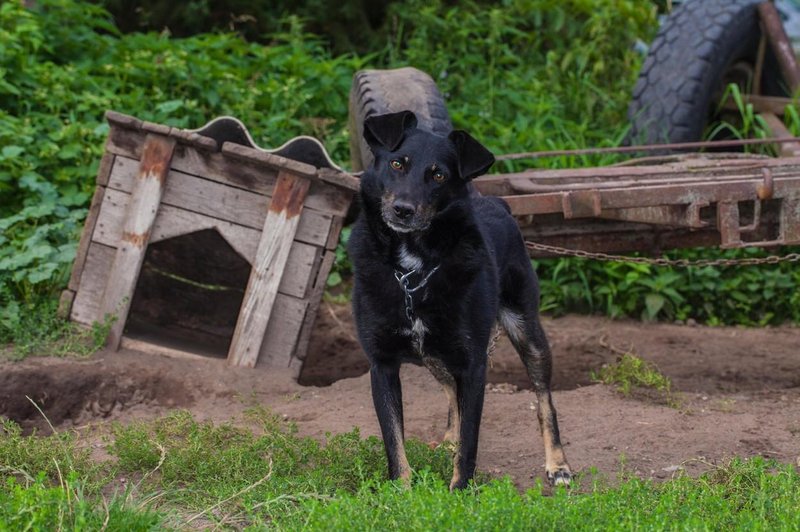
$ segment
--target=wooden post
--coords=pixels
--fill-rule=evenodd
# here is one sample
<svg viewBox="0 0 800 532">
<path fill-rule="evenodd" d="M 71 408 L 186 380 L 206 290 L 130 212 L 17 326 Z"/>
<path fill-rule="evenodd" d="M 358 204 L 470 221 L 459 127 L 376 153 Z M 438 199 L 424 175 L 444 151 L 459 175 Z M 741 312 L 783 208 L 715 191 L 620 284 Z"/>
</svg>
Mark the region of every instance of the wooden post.
<svg viewBox="0 0 800 532">
<path fill-rule="evenodd" d="M 291 247 L 296 234 L 301 212 L 310 184 L 309 179 L 280 170 L 264 224 L 256 256 L 242 304 L 228 354 L 229 364 L 238 366 L 255 367 L 256 363 Z"/>
<path fill-rule="evenodd" d="M 115 320 L 110 329 L 106 344 L 113 349 L 118 348 L 145 253 L 155 219 L 158 212 L 175 145 L 175 139 L 158 135 L 148 134 L 145 140 L 138 172 L 123 223 L 122 235 L 109 276 L 102 300 L 100 318 L 105 319 L 110 315 Z"/>
</svg>

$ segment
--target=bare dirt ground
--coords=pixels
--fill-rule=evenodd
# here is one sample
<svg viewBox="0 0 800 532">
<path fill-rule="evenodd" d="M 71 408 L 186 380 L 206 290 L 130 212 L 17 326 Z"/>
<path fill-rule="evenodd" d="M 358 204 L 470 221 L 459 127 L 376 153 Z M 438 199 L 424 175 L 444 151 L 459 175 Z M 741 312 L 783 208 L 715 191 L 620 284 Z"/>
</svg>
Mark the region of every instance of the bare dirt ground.
<svg viewBox="0 0 800 532">
<path fill-rule="evenodd" d="M 555 356 L 554 396 L 567 456 L 574 470 L 587 472 L 594 468 L 612 480 L 622 469 L 644 478 L 667 479 L 681 468 L 692 474 L 731 457 L 763 456 L 800 465 L 800 328 L 720 328 L 618 321 L 595 317 L 570 316 L 544 320 Z M 190 410 L 197 419 L 219 422 L 238 421 L 247 407 L 259 403 L 297 424 L 300 434 L 324 439 L 326 432 L 337 433 L 360 427 L 362 435 L 378 434 L 366 364 L 355 337 L 349 307 L 323 303 L 306 365 L 299 384 L 281 372 L 229 368 L 220 360 L 174 359 L 130 351 L 100 352 L 88 360 L 35 357 L 19 362 L 0 362 L 0 414 L 18 421 L 26 428 L 47 432 L 47 425 L 25 395 L 39 402 L 57 430 L 76 429 L 90 439 L 111 420 L 151 419 L 178 407 Z M 543 450 L 536 426 L 535 405 L 520 361 L 503 337 L 492 355 L 477 467 L 494 475 L 509 474 L 521 488 L 530 486 L 543 472 Z M 621 352 L 631 352 L 655 364 L 670 379 L 682 402 L 682 409 L 671 408 L 651 394 L 621 395 L 609 386 L 591 383 L 590 372 L 614 361 Z M 447 406 L 443 391 L 423 367 L 405 366 L 402 371 L 407 435 L 428 442 L 440 442 L 445 428 Z"/>
</svg>

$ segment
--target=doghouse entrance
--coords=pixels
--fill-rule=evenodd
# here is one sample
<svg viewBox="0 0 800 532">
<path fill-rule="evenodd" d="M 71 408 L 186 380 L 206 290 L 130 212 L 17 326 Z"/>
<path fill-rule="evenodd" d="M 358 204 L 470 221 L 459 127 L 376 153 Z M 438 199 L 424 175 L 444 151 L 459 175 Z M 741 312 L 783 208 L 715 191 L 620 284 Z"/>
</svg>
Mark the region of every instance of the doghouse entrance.
<svg viewBox="0 0 800 532">
<path fill-rule="evenodd" d="M 199 231 L 153 243 L 148 246 L 134 294 L 124 332 L 127 337 L 170 348 L 218 358 L 226 358 L 252 266 L 236 252 L 214 228 Z"/>
</svg>

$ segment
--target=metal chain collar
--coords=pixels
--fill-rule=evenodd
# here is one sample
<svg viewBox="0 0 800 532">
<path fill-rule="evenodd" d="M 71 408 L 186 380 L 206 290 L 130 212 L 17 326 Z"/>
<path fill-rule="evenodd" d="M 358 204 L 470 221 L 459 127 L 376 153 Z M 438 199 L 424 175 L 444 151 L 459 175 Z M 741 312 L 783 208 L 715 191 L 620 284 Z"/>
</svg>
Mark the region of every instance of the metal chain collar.
<svg viewBox="0 0 800 532">
<path fill-rule="evenodd" d="M 789 263 L 800 261 L 800 253 L 792 253 L 782 256 L 771 256 L 759 258 L 719 259 L 675 259 L 640 257 L 617 255 L 598 252 L 590 252 L 582 250 L 577 250 L 527 241 L 526 245 L 529 249 L 551 253 L 557 255 L 570 256 L 605 261 L 612 261 L 663 266 L 686 267 L 723 267 L 732 266 Z"/>
<path fill-rule="evenodd" d="M 413 322 L 414 317 L 413 308 L 413 294 L 420 289 L 426 286 L 432 275 L 439 269 L 439 265 L 436 265 L 415 287 L 410 287 L 410 283 L 409 279 L 412 275 L 420 273 L 417 269 L 413 269 L 405 273 L 395 269 L 395 277 L 404 293 L 405 299 L 405 310 L 408 321 Z"/>
</svg>

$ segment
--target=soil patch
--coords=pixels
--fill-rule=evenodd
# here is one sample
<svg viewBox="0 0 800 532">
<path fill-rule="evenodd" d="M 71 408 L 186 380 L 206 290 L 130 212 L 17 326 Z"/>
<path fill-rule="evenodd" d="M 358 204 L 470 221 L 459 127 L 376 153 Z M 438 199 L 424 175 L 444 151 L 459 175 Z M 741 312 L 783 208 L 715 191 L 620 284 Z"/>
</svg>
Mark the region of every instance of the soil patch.
<svg viewBox="0 0 800 532">
<path fill-rule="evenodd" d="M 612 320 L 595 317 L 569 316 L 542 321 L 554 351 L 554 398 L 567 455 L 574 470 L 586 472 L 595 469 L 612 479 L 621 471 L 646 478 L 663 479 L 683 471 L 695 473 L 732 456 L 763 456 L 795 464 L 800 458 L 800 331 L 797 327 L 753 328 L 718 328 Z M 220 359 L 195 360 L 175 359 L 128 351 L 97 353 L 90 361 L 33 358 L 18 362 L 0 362 L 0 414 L 20 421 L 29 430 L 47 426 L 25 396 L 35 399 L 58 429 L 75 427 L 87 438 L 97 438 L 98 430 L 110 419 L 121 421 L 157 417 L 176 407 L 188 408 L 197 419 L 218 422 L 245 422 L 244 411 L 252 405 L 262 405 L 297 425 L 299 434 L 324 440 L 327 433 L 341 433 L 359 427 L 363 436 L 380 434 L 372 403 L 366 360 L 357 343 L 349 305 L 322 304 L 300 385 L 286 371 L 233 368 Z M 536 403 L 519 359 L 505 339 L 501 339 L 492 356 L 481 433 L 478 468 L 496 475 L 509 474 L 521 488 L 542 477 L 544 457 L 536 420 Z M 440 387 L 426 369 L 409 365 L 402 368 L 406 436 L 434 443 L 440 442 L 446 426 L 447 401 Z M 670 379 L 684 406 L 680 409 L 667 407 L 661 400 L 646 393 L 624 397 L 607 385 L 593 384 L 590 373 L 629 351 L 655 364 Z"/>
<path fill-rule="evenodd" d="M 16 421 L 27 434 L 35 430 L 39 433 L 50 434 L 50 426 L 81 425 L 92 419 L 117 418 L 122 412 L 132 408 L 157 406 L 172 407 L 187 406 L 192 403 L 184 384 L 178 379 L 149 371 L 123 370 L 110 370 L 94 362 L 80 362 L 72 360 L 42 359 L 35 362 L 11 366 L 0 374 L 0 416 Z"/>
<path fill-rule="evenodd" d="M 649 323 L 584 316 L 566 316 L 561 318 L 543 320 L 554 356 L 553 390 L 571 390 L 594 383 L 591 374 L 606 364 L 614 362 L 623 353 L 632 353 L 653 363 L 674 382 L 674 390 L 694 393 L 735 392 L 784 389 L 800 387 L 800 328 L 792 326 L 757 328 L 691 326 L 659 323 Z M 357 340 L 350 306 L 323 302 L 300 381 L 303 385 L 326 386 L 344 378 L 358 377 L 369 370 L 368 362 Z M 488 377 L 490 383 L 509 383 L 520 389 L 530 389 L 530 383 L 520 359 L 505 336 L 501 336 L 491 356 Z"/>
</svg>

